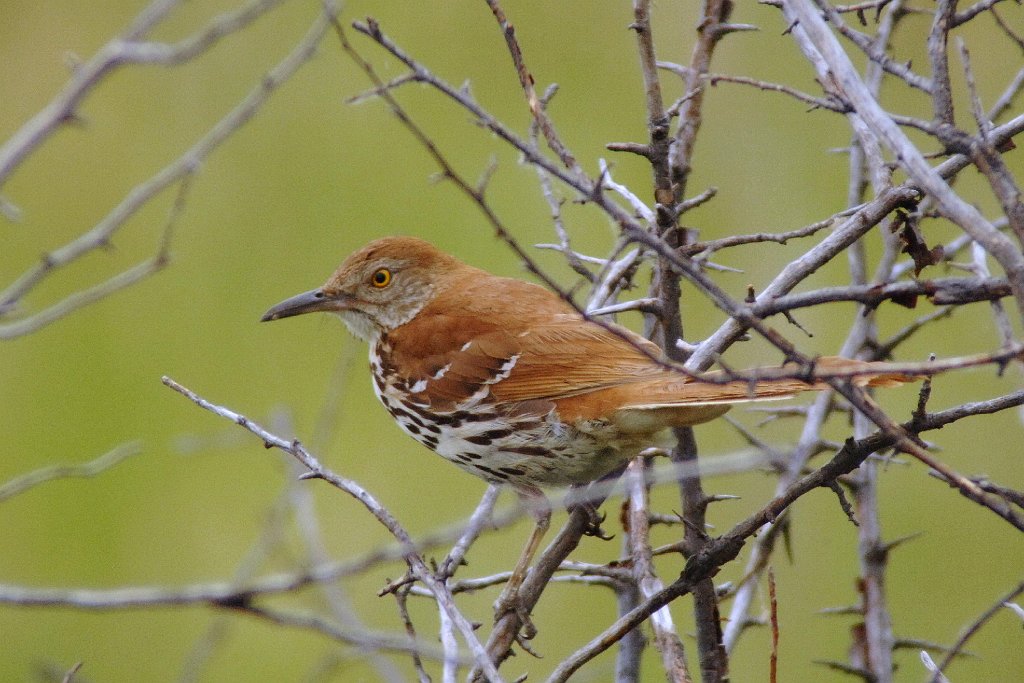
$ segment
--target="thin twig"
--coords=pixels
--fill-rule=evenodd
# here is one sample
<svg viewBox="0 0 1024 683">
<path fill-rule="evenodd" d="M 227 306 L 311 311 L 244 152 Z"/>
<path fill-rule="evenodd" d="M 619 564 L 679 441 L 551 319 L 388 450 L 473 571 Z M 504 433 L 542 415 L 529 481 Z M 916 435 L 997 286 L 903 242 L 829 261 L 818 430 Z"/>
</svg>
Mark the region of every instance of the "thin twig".
<svg viewBox="0 0 1024 683">
<path fill-rule="evenodd" d="M 779 633 L 778 606 L 776 594 L 776 586 L 774 572 L 770 566 L 767 572 L 767 578 L 769 598 L 769 614 L 771 634 L 771 645 L 769 663 L 769 683 L 777 683 L 778 646 L 779 642 Z"/>
<path fill-rule="evenodd" d="M 28 269 L 0 293 L 0 317 L 4 316 L 44 279 L 61 267 L 76 261 L 83 256 L 109 244 L 114 234 L 124 226 L 128 219 L 166 188 L 180 183 L 177 207 L 189 185 L 187 181 L 210 155 L 257 113 L 270 96 L 315 54 L 316 49 L 329 27 L 329 15 L 335 11 L 333 2 L 325 2 L 324 9 L 295 48 L 262 78 L 248 95 L 181 156 L 146 181 L 134 187 L 113 210 L 92 228 L 67 244 L 44 255 L 36 265 Z M 159 269 L 166 262 L 167 254 L 158 252 L 156 256 L 92 289 L 68 297 L 61 303 L 39 314 L 34 326 L 42 326 L 113 292 L 135 283 Z M 33 145 L 14 140 L 8 144 L 15 146 L 7 162 L 3 158 L 5 152 L 0 149 L 0 183 L 5 175 L 5 164 L 15 164 Z M 82 92 L 76 90 L 70 102 L 50 105 L 61 111 L 75 106 Z M 8 324 L 4 334 L 11 336 L 24 333 L 20 320 Z M 33 128 L 24 134 L 30 138 L 48 134 L 49 124 L 43 123 L 41 131 Z M 171 227 L 181 208 L 173 208 L 163 242 L 165 248 Z M 40 116 L 48 120 L 55 115 L 41 112 Z"/>
<path fill-rule="evenodd" d="M 627 498 L 628 538 L 628 551 L 632 561 L 636 584 L 642 599 L 647 599 L 664 588 L 664 584 L 655 574 L 652 559 L 648 522 L 650 501 L 644 478 L 644 462 L 642 458 L 635 458 L 628 467 L 624 477 Z M 666 607 L 651 614 L 651 624 L 654 631 L 654 643 L 661 656 L 666 677 L 673 682 L 688 683 L 692 680 L 688 668 L 683 643 L 677 634 L 671 613 Z"/>
<path fill-rule="evenodd" d="M 957 195 L 881 108 L 877 100 L 868 92 L 845 52 L 820 16 L 820 6 L 814 6 L 810 0 L 788 0 L 783 5 L 794 21 L 799 21 L 801 30 L 807 34 L 814 47 L 828 64 L 839 86 L 864 121 L 894 153 L 901 162 L 901 166 L 921 188 L 934 198 L 943 215 L 953 221 L 985 247 L 1002 266 L 1011 284 L 1019 313 L 1024 317 L 1024 256 L 1018 248 L 981 215 L 977 209 Z"/>
<path fill-rule="evenodd" d="M 1007 603 L 1011 602 L 1024 592 L 1024 581 L 1023 581 L 999 598 L 964 629 L 938 665 L 936 675 L 932 677 L 931 683 L 939 683 L 939 677 L 948 667 L 956 656 L 961 653 L 969 640 Z"/>
<path fill-rule="evenodd" d="M 277 448 L 291 455 L 308 469 L 310 477 L 321 479 L 358 500 L 399 542 L 405 548 L 404 557 L 417 578 L 432 591 L 439 606 L 456 625 L 473 654 L 475 660 L 490 681 L 498 681 L 502 678 L 477 638 L 472 625 L 455 607 L 451 594 L 426 565 L 416 550 L 409 535 L 393 516 L 366 490 L 353 481 L 340 476 L 323 467 L 315 456 L 307 450 L 297 441 L 287 441 L 273 434 L 244 416 L 227 408 L 211 403 L 168 377 L 161 379 L 165 385 L 186 397 L 198 406 L 232 421 L 261 438 L 266 446 Z"/>
<path fill-rule="evenodd" d="M 57 465 L 46 467 L 33 471 L 10 480 L 0 486 L 0 503 L 43 483 L 55 480 L 71 478 L 90 478 L 106 471 L 129 458 L 137 455 L 143 452 L 139 443 L 129 443 L 120 445 L 91 461 L 76 465 Z"/>
<path fill-rule="evenodd" d="M 656 611 L 677 598 L 690 592 L 695 584 L 717 572 L 720 567 L 737 556 L 747 539 L 756 533 L 762 526 L 779 518 L 792 503 L 810 491 L 852 471 L 872 453 L 895 444 L 898 438 L 880 429 L 865 439 L 847 441 L 840 452 L 820 468 L 800 478 L 756 512 L 742 521 L 725 534 L 711 539 L 700 554 L 689 558 L 683 572 L 677 580 L 630 612 L 622 616 L 586 645 L 561 662 L 548 679 L 549 683 L 563 682 L 588 661 L 607 649 Z M 998 411 L 1024 404 L 1024 390 L 995 399 L 963 405 L 953 409 L 930 414 L 923 422 L 905 423 L 902 428 L 922 431 L 941 428 L 965 417 Z"/>
<path fill-rule="evenodd" d="M 516 36 L 514 27 L 507 18 L 498 0 L 486 0 L 501 29 L 527 101 L 531 115 L 539 127 L 549 147 L 555 152 L 567 169 L 578 170 L 578 165 L 574 157 L 558 136 L 551 121 L 534 88 L 534 78 L 526 65 Z"/>
<path fill-rule="evenodd" d="M 77 66 L 68 82 L 57 96 L 19 129 L 0 148 L 0 188 L 24 159 L 36 149 L 62 125 L 74 121 L 79 104 L 116 69 L 135 64 L 157 63 L 167 65 L 179 64 L 196 58 L 230 35 L 242 30 L 283 0 L 255 0 L 217 18 L 200 30 L 173 45 L 141 41 L 143 37 L 154 29 L 181 0 L 155 0 L 138 15 L 128 29 L 102 47 L 92 58 Z"/>
</svg>

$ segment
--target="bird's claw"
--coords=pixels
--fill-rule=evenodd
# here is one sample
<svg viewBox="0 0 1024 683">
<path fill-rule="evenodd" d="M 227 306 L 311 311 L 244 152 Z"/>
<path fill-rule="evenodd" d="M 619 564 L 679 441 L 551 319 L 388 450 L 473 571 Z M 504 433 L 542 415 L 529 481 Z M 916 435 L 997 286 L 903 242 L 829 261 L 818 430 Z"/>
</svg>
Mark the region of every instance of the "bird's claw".
<svg viewBox="0 0 1024 683">
<path fill-rule="evenodd" d="M 587 517 L 583 531 L 583 535 L 596 537 L 602 540 L 611 540 L 615 535 L 604 532 L 601 525 L 608 516 L 604 513 L 600 512 L 591 502 L 583 502 L 572 505 L 573 509 L 580 509 Z"/>
<path fill-rule="evenodd" d="M 536 636 L 537 630 L 530 617 L 529 611 L 518 595 L 518 591 L 510 591 L 505 589 L 494 603 L 495 623 L 509 613 L 514 613 L 522 628 L 517 636 L 517 640 L 521 639 L 530 640 Z"/>
</svg>

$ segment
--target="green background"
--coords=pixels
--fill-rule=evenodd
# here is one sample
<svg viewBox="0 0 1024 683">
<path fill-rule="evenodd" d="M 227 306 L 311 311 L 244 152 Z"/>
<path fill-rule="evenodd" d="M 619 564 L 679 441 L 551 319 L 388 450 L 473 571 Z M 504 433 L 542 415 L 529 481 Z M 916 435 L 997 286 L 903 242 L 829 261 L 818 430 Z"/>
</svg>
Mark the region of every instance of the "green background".
<svg viewBox="0 0 1024 683">
<path fill-rule="evenodd" d="M 378 101 L 350 107 L 342 102 L 368 85 L 330 36 L 313 59 L 199 169 L 173 238 L 172 264 L 154 277 L 0 349 L 0 482 L 53 463 L 84 462 L 124 442 L 140 440 L 143 453 L 94 479 L 55 481 L 0 504 L 0 583 L 40 587 L 176 586 L 231 578 L 262 536 L 293 474 L 283 455 L 161 386 L 162 374 L 314 446 L 324 463 L 374 491 L 414 535 L 455 523 L 470 513 L 485 487 L 403 436 L 372 397 L 361 346 L 325 315 L 260 326 L 259 315 L 278 300 L 320 284 L 345 255 L 375 236 L 418 235 L 474 264 L 510 276 L 524 273 L 466 198 L 436 177 L 433 162 Z M 133 187 L 175 159 L 251 89 L 300 38 L 318 11 L 316 2 L 292 2 L 180 68 L 141 66 L 117 70 L 82 103 L 79 121 L 62 128 L 25 161 L 2 191 L 23 213 L 19 222 L 0 221 L 0 288 L 50 250 L 91 228 Z M 209 628 L 223 628 L 217 651 L 203 663 L 200 680 L 374 680 L 376 675 L 357 654 L 341 649 L 342 663 L 320 678 L 319 667 L 340 650 L 322 637 L 200 607 L 88 613 L 65 609 L 1 607 L 0 680 L 24 680 L 83 661 L 82 680 L 176 680 Z M 710 90 L 689 194 L 715 185 L 719 197 L 685 218 L 704 238 L 805 226 L 844 207 L 848 130 L 842 119 L 776 95 L 722 83 Z M 1020 536 L 1007 523 L 969 503 L 912 463 L 887 467 L 880 486 L 886 538 L 925 533 L 893 554 L 888 586 L 896 635 L 949 643 L 968 621 L 1022 576 Z M 649 171 L 640 159 L 606 152 L 606 142 L 645 139 L 645 114 L 628 2 L 509 2 L 506 8 L 539 86 L 562 85 L 550 113 L 568 146 L 592 174 L 601 156 L 613 161 L 615 179 L 649 197 Z M 796 504 L 791 556 L 775 558 L 781 620 L 780 681 L 840 678 L 812 660 L 845 659 L 852 619 L 817 612 L 856 601 L 856 535 L 829 491 L 811 493 Z M 0 6 L 0 138 L 6 139 L 60 90 L 75 59 L 87 59 L 141 10 L 140 2 L 77 3 L 6 0 Z M 343 20 L 373 15 L 400 45 L 454 85 L 469 81 L 475 97 L 497 117 L 523 132 L 529 119 L 502 37 L 484 2 L 350 2 Z M 534 171 L 463 112 L 424 87 L 403 87 L 400 100 L 470 180 L 497 161 L 488 198 L 523 245 L 555 240 Z M 526 670 L 538 678 L 610 623 L 615 603 L 604 589 L 555 584 L 535 612 L 541 661 L 521 655 L 506 666 L 509 677 Z M 814 93 L 818 90 L 773 8 L 743 3 L 733 20 L 758 24 L 761 32 L 728 37 L 716 55 L 713 70 L 784 82 Z M 24 302 L 33 311 L 153 254 L 175 195 L 169 190 L 129 221 L 111 245 L 52 276 Z M 951 467 L 1021 489 L 1019 416 L 1011 410 L 929 434 Z M 309 482 L 330 557 L 358 556 L 390 540 L 357 503 L 319 483 Z M 952 669 L 953 680 L 1011 680 L 1024 675 L 1019 619 L 1005 611 L 967 649 L 979 655 Z M 900 350 L 905 360 L 987 351 L 999 345 L 986 304 L 962 310 Z M 759 290 L 811 241 L 737 249 L 716 259 L 745 273 L 714 275 L 737 298 L 750 282 Z M 990 105 L 1019 61 L 985 20 L 967 36 L 983 99 Z M 754 473 L 709 479 L 707 490 L 743 496 L 713 508 L 710 519 L 719 533 L 762 505 L 774 487 L 772 477 Z M 394 565 L 342 585 L 367 625 L 395 632 L 401 629 L 393 601 L 375 592 L 403 567 Z M 937 380 L 932 407 L 941 408 L 1012 391 L 1020 378 L 1015 369 L 1000 379 L 987 369 Z M 772 321 L 809 353 L 835 353 L 856 309 L 838 304 L 798 316 L 814 338 Z M 655 32 L 660 58 L 685 63 L 692 45 L 695 4 L 656 3 Z M 465 576 L 509 569 L 529 529 L 526 521 L 475 544 Z M 602 254 L 615 234 L 600 212 L 569 203 L 565 215 L 578 249 Z M 747 632 L 732 660 L 733 681 L 767 680 L 768 633 Z M 231 3 L 184 3 L 151 37 L 179 40 Z M 686 288 L 684 310 L 687 339 L 699 340 L 718 327 L 723 316 Z M 257 574 L 293 567 L 303 553 L 295 528 L 286 521 L 275 549 L 259 563 Z M 720 423 L 697 431 L 703 452 L 713 457 L 745 447 L 736 433 Z M 909 19 L 901 56 L 926 70 L 922 47 L 929 20 Z M 777 361 L 771 349 L 755 340 L 729 352 L 734 367 Z M 886 393 L 881 402 L 898 420 L 907 418 L 917 398 L 911 387 Z M 619 541 L 585 540 L 576 557 L 603 563 L 618 554 Z M 884 305 L 878 322 L 885 337 L 930 307 L 915 312 Z M 470 618 L 487 623 L 494 591 L 459 598 Z M 403 71 L 354 31 L 349 35 L 387 78 Z M 928 102 L 887 88 L 887 105 L 927 118 Z M 913 649 L 897 654 L 899 680 L 922 680 L 925 674 Z M 994 208 L 974 173 L 966 173 L 957 188 L 988 212 Z M 283 609 L 317 610 L 323 594 L 308 589 L 300 597 L 270 601 Z M 772 424 L 759 434 L 781 447 L 795 441 L 797 424 Z M 412 606 L 423 636 L 433 640 L 435 612 L 423 599 Z M 584 668 L 579 680 L 608 680 L 614 659 L 607 654 Z M 804 287 L 845 281 L 845 260 L 839 258 Z M 558 258 L 544 251 L 537 258 L 568 286 L 574 280 Z M 681 566 L 676 555 L 659 561 L 661 575 L 671 581 Z M 936 222 L 928 224 L 929 245 L 955 234 Z M 672 491 L 656 493 L 659 510 L 679 509 Z M 687 635 L 690 601 L 672 606 Z M 654 543 L 669 543 L 679 532 L 657 528 Z M 646 664 L 648 680 L 663 680 L 653 656 Z M 1019 179 L 1024 171 L 1017 151 L 1007 157 Z M 837 423 L 829 436 L 844 439 L 849 428 Z M 666 91 L 678 97 L 679 86 L 667 75 Z M 738 579 L 738 563 L 717 578 Z M 318 421 L 334 425 L 319 439 Z M 734 411 L 748 425 L 760 418 Z"/>
</svg>

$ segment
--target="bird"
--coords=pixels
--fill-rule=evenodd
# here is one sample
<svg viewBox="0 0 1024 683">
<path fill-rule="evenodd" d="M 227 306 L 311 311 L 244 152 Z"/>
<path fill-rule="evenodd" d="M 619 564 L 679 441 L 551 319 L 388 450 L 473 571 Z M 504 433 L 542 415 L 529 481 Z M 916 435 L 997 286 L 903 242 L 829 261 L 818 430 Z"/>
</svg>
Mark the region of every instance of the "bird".
<svg viewBox="0 0 1024 683">
<path fill-rule="evenodd" d="M 287 299 L 267 310 L 263 322 L 316 312 L 336 313 L 354 336 L 368 343 L 373 391 L 402 431 L 458 467 L 491 483 L 510 487 L 526 501 L 544 500 L 544 488 L 584 485 L 612 472 L 655 443 L 664 431 L 714 420 L 736 403 L 784 398 L 828 385 L 798 378 L 779 378 L 755 382 L 726 380 L 722 374 L 708 373 L 706 382 L 671 367 L 659 346 L 622 326 L 589 320 L 559 295 L 538 284 L 495 275 L 465 263 L 420 238 L 391 236 L 375 240 L 348 256 L 322 286 Z M 819 358 L 820 367 L 855 371 L 861 385 L 881 386 L 902 383 L 906 378 L 884 371 L 884 364 L 835 358 Z M 535 504 L 536 528 L 515 570 L 524 574 L 546 528 L 551 510 Z"/>
</svg>

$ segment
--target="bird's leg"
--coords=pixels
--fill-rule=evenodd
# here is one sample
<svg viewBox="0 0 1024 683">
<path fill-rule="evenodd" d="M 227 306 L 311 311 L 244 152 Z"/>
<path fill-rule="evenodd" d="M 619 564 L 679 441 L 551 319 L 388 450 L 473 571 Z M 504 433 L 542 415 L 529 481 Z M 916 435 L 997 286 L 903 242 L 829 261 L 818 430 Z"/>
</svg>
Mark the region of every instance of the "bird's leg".
<svg viewBox="0 0 1024 683">
<path fill-rule="evenodd" d="M 531 639 L 537 632 L 531 621 L 528 613 L 518 595 L 520 589 L 528 573 L 531 563 L 550 524 L 551 512 L 550 504 L 539 489 L 517 489 L 516 493 L 535 519 L 535 525 L 530 537 L 519 558 L 516 565 L 503 590 L 494 605 L 496 620 L 501 618 L 506 612 L 515 611 L 522 625 L 525 637 Z"/>
</svg>

